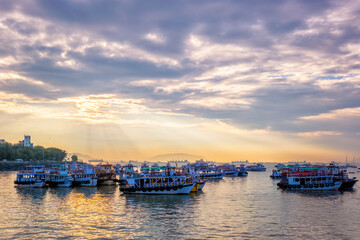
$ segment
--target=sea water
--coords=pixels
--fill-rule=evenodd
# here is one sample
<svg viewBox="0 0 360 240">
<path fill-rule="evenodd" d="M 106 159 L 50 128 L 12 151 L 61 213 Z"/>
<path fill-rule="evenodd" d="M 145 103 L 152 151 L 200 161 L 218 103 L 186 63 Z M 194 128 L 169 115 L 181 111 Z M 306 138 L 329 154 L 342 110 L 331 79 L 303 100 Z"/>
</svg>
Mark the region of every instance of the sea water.
<svg viewBox="0 0 360 240">
<path fill-rule="evenodd" d="M 13 187 L 17 172 L 0 172 L 0 239 L 164 239 L 360 239 L 360 193 L 359 184 L 355 185 L 354 190 L 342 193 L 335 191 L 289 192 L 278 189 L 276 184 L 280 180 L 274 180 L 269 177 L 273 166 L 268 164 L 266 172 L 249 172 L 248 177 L 237 177 L 208 181 L 202 192 L 189 195 L 166 196 L 140 195 L 123 195 L 119 190 L 119 186 L 110 186 L 65 188 L 19 189 Z M 359 177 L 360 173 L 355 170 L 355 174 L 350 175 Z"/>
</svg>

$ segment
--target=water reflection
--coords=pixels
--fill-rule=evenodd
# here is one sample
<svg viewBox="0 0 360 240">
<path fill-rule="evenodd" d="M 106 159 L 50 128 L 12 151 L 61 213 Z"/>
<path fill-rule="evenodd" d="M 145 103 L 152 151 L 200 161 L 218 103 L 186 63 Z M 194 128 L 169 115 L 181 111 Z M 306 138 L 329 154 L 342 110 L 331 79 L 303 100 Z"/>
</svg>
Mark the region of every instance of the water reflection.
<svg viewBox="0 0 360 240">
<path fill-rule="evenodd" d="M 301 196 L 308 197 L 320 198 L 332 196 L 338 196 L 342 194 L 342 192 L 333 190 L 320 190 L 318 191 L 314 190 L 310 191 L 302 190 L 304 191 L 298 190 L 293 190 L 295 191 L 289 190 L 281 190 L 282 194 L 297 194 Z"/>
<path fill-rule="evenodd" d="M 75 193 L 82 193 L 85 197 L 90 198 L 92 198 L 97 192 L 97 188 L 95 187 L 75 187 L 71 190 Z"/>
<path fill-rule="evenodd" d="M 57 195 L 55 196 L 61 198 L 66 198 L 72 191 L 72 189 L 70 188 L 50 188 L 49 191 L 50 195 L 51 194 Z"/>
<path fill-rule="evenodd" d="M 42 200 L 45 198 L 47 191 L 47 189 L 45 188 L 16 188 L 16 192 L 24 199 L 29 199 L 29 198 L 33 200 Z"/>
<path fill-rule="evenodd" d="M 8 174 L 0 174 L 0 228 L 1 233 L 0 238 L 7 239 L 21 238 L 26 239 L 45 239 L 61 237 L 65 239 L 150 239 L 204 239 L 208 238 L 231 239 L 322 239 L 326 238 L 343 239 L 357 239 L 359 235 L 358 220 L 360 213 L 360 192 L 357 188 L 353 191 L 341 193 L 336 191 L 284 191 L 277 189 L 276 182 L 269 178 L 270 173 L 250 173 L 246 178 L 228 178 L 208 181 L 202 192 L 189 195 L 158 196 L 154 195 L 122 195 L 118 186 L 102 186 L 95 188 L 86 187 L 43 189 L 16 189 L 13 183 L 16 173 Z"/>
<path fill-rule="evenodd" d="M 195 197 L 191 195 L 169 195 L 171 196 L 163 195 L 124 195 L 125 201 L 126 215 L 130 217 L 129 221 L 136 223 L 140 222 L 150 235 L 155 237 L 160 235 L 165 238 L 168 236 L 170 238 L 175 236 L 180 237 L 190 231 L 191 231 L 195 219 L 194 212 L 196 201 L 194 201 Z M 144 235 L 139 235 L 139 237 L 147 237 Z M 141 234 L 144 234 L 143 229 Z"/>
<path fill-rule="evenodd" d="M 104 196 L 113 196 L 115 193 L 117 189 L 117 186 L 116 185 L 112 185 L 108 186 L 104 185 L 102 186 L 98 186 L 97 189 L 98 193 L 102 194 Z"/>
</svg>

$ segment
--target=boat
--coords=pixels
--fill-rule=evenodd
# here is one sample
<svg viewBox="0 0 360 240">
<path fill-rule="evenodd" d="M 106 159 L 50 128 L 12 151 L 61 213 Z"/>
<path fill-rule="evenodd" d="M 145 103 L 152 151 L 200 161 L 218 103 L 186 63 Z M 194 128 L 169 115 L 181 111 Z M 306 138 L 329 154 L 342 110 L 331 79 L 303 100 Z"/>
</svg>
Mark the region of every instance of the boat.
<svg viewBox="0 0 360 240">
<path fill-rule="evenodd" d="M 199 173 L 201 178 L 204 179 L 210 180 L 211 179 L 223 179 L 223 178 L 225 174 L 220 171 L 212 171 L 214 170 L 206 171 L 205 170 Z"/>
<path fill-rule="evenodd" d="M 281 188 L 287 190 L 337 190 L 341 187 L 342 182 L 336 180 L 332 172 L 310 171 L 303 171 L 297 172 L 287 173 L 283 174 L 283 178 L 277 185 Z"/>
<path fill-rule="evenodd" d="M 186 176 L 184 172 L 180 171 L 176 171 L 174 167 L 167 166 L 163 167 L 149 167 L 148 173 L 141 173 L 134 170 L 134 167 L 131 163 L 125 166 L 124 174 L 120 179 L 120 191 L 125 194 L 135 194 L 158 195 L 170 195 L 185 194 L 189 194 L 190 192 L 196 184 L 190 176 Z"/>
<path fill-rule="evenodd" d="M 220 168 L 222 173 L 223 173 L 225 177 L 234 177 L 243 176 L 247 176 L 247 170 L 244 166 L 242 167 L 236 167 L 235 165 L 231 164 L 225 164 L 221 166 L 218 167 Z"/>
<path fill-rule="evenodd" d="M 207 181 L 207 179 L 203 179 L 197 174 L 191 176 L 193 181 L 194 182 L 196 183 L 192 189 L 191 188 L 191 192 L 197 192 L 202 190 L 205 185 Z"/>
<path fill-rule="evenodd" d="M 356 184 L 358 180 L 357 181 L 356 177 L 350 178 L 348 174 L 352 172 L 347 172 L 347 170 L 341 166 L 334 164 L 336 163 L 332 163 L 327 167 L 334 175 L 335 180 L 339 181 L 342 183 L 339 189 L 339 191 L 341 191 L 352 190 L 354 185 Z"/>
<path fill-rule="evenodd" d="M 17 172 L 17 176 L 15 181 L 14 182 L 18 188 L 41 188 L 46 186 L 46 177 L 45 166 L 27 166 L 25 170 L 21 170 Z"/>
<path fill-rule="evenodd" d="M 62 165 L 58 166 L 60 167 L 52 168 L 47 171 L 46 182 L 50 187 L 71 187 L 73 183 L 73 179 L 71 175 L 70 173 L 69 175 L 69 170 L 66 164 Z"/>
<path fill-rule="evenodd" d="M 247 169 L 244 164 L 240 164 L 240 166 L 238 167 L 236 167 L 238 171 L 238 175 L 236 176 L 247 176 L 248 174 Z"/>
<path fill-rule="evenodd" d="M 97 178 L 97 184 L 100 185 L 115 185 L 116 183 L 116 172 L 114 168 L 113 169 L 112 164 L 106 163 L 108 164 L 103 164 L 99 163 L 96 167 L 95 171 Z"/>
<path fill-rule="evenodd" d="M 252 165 L 248 165 L 247 167 L 247 171 L 255 171 L 259 172 L 266 171 L 266 167 L 261 163 L 259 163 Z"/>
<path fill-rule="evenodd" d="M 236 165 L 225 164 L 221 166 L 218 167 L 222 170 L 221 171 L 224 175 L 225 176 L 232 176 L 230 177 L 236 176 L 238 175 L 238 171 L 235 166 Z"/>
<path fill-rule="evenodd" d="M 202 191 L 203 188 L 208 180 L 206 179 L 201 179 L 199 183 L 198 191 Z"/>
<path fill-rule="evenodd" d="M 282 171 L 280 170 L 273 169 L 272 174 L 270 176 L 271 178 L 276 179 L 283 177 L 282 176 Z"/>
<path fill-rule="evenodd" d="M 96 174 L 93 166 L 88 164 L 76 164 L 71 166 L 71 173 L 73 178 L 73 182 L 74 186 L 93 187 L 97 186 L 97 176 Z"/>
</svg>

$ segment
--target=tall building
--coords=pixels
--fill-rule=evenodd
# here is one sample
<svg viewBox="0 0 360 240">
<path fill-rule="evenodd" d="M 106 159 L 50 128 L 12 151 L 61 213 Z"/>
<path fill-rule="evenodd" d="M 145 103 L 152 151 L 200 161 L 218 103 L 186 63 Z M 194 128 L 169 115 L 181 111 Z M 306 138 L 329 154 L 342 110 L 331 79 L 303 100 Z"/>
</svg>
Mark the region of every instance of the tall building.
<svg viewBox="0 0 360 240">
<path fill-rule="evenodd" d="M 18 142 L 20 143 L 17 145 L 23 145 L 21 146 L 29 147 L 33 148 L 33 143 L 31 143 L 31 136 L 29 135 L 24 135 L 24 140 Z"/>
</svg>

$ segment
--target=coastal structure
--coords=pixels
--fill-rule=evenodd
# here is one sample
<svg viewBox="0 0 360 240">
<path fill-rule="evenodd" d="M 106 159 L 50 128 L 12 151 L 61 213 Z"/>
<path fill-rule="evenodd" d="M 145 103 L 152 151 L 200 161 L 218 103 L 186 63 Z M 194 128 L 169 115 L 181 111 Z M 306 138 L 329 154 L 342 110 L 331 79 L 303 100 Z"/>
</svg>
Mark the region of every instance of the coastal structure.
<svg viewBox="0 0 360 240">
<path fill-rule="evenodd" d="M 33 143 L 31 143 L 31 136 L 29 135 L 24 135 L 24 140 L 19 141 L 18 145 L 21 146 L 33 148 Z"/>
</svg>

